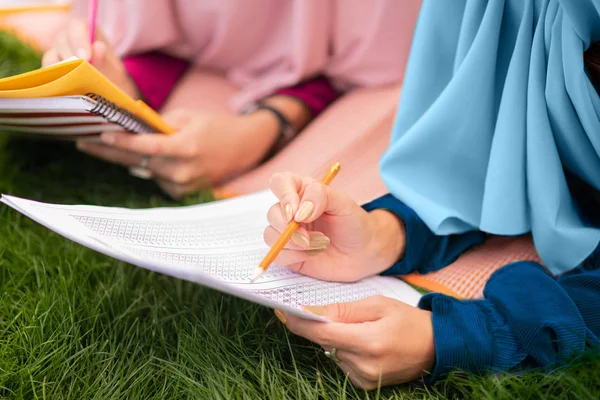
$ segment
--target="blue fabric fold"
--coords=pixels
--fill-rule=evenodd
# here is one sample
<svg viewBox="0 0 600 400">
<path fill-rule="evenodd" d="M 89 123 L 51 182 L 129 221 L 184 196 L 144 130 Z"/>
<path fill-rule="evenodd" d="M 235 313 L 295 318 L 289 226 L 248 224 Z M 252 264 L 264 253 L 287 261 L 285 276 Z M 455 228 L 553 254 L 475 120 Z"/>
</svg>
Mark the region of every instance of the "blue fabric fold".
<svg viewBox="0 0 600 400">
<path fill-rule="evenodd" d="M 381 160 L 382 176 L 391 193 L 415 211 L 434 234 L 441 235 L 457 234 L 475 230 L 501 235 L 518 235 L 531 232 L 538 252 L 549 270 L 556 276 L 577 267 L 600 244 L 600 229 L 588 225 L 581 218 L 567 186 L 566 172 L 576 176 L 595 189 L 600 189 L 600 100 L 586 73 L 583 62 L 583 53 L 591 43 L 600 40 L 600 0 L 465 0 L 441 1 L 424 0 L 415 33 L 400 104 L 389 149 Z"/>
<path fill-rule="evenodd" d="M 426 381 L 430 383 L 455 370 L 461 370 L 476 374 L 505 371 L 517 367 L 542 367 L 547 368 L 566 363 L 580 356 L 588 349 L 598 351 L 600 343 L 600 271 L 598 262 L 584 264 L 557 280 L 549 276 L 539 264 L 531 262 L 517 262 L 504 267 L 493 274 L 485 288 L 483 300 L 459 300 L 437 293 L 428 294 L 421 299 L 419 307 L 431 311 L 436 351 L 435 367 Z"/>
</svg>

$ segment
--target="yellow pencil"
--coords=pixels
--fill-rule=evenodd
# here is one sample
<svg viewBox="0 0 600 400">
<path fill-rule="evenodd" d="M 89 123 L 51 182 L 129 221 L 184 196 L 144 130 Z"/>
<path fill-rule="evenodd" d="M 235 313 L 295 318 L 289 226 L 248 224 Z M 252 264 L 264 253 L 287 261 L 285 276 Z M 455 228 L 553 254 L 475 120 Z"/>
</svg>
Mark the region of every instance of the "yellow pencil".
<svg viewBox="0 0 600 400">
<path fill-rule="evenodd" d="M 292 234 L 299 228 L 300 224 L 293 219 L 292 220 L 270 250 L 256 269 L 251 281 L 253 282 L 262 276 L 291 238 Z M 339 171 L 341 167 L 339 162 L 335 162 L 320 182 L 325 185 L 329 185 Z"/>
</svg>

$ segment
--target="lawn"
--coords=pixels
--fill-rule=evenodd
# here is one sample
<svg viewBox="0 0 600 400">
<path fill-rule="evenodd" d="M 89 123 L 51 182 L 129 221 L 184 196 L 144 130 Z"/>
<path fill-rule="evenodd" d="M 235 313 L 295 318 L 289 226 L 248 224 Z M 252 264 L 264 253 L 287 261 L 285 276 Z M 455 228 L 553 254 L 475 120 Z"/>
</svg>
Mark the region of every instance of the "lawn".
<svg viewBox="0 0 600 400">
<path fill-rule="evenodd" d="M 496 399 L 575 398 L 600 398 L 600 358 L 590 356 L 557 371 L 477 378 L 457 374 L 432 387 L 415 384 L 366 393 L 355 389 L 317 347 L 306 341 L 290 335 L 268 309 L 196 285 L 143 270 L 96 253 L 57 235 L 4 206 L 0 206 L 0 398 L 21 399 L 213 399 L 354 399 L 492 398 Z M 0 192 L 50 202 L 135 207 L 147 207 L 175 204 L 162 196 L 154 185 L 131 177 L 121 168 L 104 164 L 76 152 L 72 144 L 10 139 L 0 135 Z M 6 34 L 0 34 L 0 74 L 4 76 L 37 67 L 39 57 Z M 196 195 L 180 204 L 210 201 L 210 195 Z"/>
</svg>

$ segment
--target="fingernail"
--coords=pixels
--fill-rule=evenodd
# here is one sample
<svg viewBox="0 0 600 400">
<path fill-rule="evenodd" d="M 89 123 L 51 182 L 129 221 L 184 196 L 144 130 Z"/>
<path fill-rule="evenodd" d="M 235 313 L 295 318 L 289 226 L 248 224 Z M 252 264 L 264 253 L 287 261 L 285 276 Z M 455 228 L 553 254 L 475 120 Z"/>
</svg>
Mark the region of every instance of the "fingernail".
<svg viewBox="0 0 600 400">
<path fill-rule="evenodd" d="M 77 149 L 81 150 L 85 150 L 87 148 L 87 144 L 85 142 L 81 142 L 79 140 L 76 144 Z"/>
<path fill-rule="evenodd" d="M 88 53 L 84 48 L 80 48 L 76 50 L 77 57 L 87 60 L 88 58 Z"/>
<path fill-rule="evenodd" d="M 278 309 L 275 309 L 274 312 L 276 317 L 284 324 L 286 324 L 287 320 L 283 312 Z"/>
<path fill-rule="evenodd" d="M 303 248 L 309 248 L 310 244 L 309 239 L 297 232 L 296 232 L 294 233 L 293 233 L 290 239 L 293 243 Z"/>
<path fill-rule="evenodd" d="M 287 222 L 289 222 L 292 220 L 293 216 L 293 206 L 290 204 L 286 204 L 288 205 L 285 205 L 284 211 Z"/>
<path fill-rule="evenodd" d="M 107 144 L 112 145 L 114 144 L 116 140 L 116 136 L 114 133 L 110 132 L 104 132 L 106 133 L 102 133 L 100 137 L 101 141 Z"/>
<path fill-rule="evenodd" d="M 308 255 L 317 255 L 326 252 L 328 249 L 327 245 L 326 247 L 319 248 L 315 249 L 311 249 L 306 251 Z"/>
<path fill-rule="evenodd" d="M 303 222 L 310 218 L 312 215 L 314 211 L 315 207 L 314 203 L 310 201 L 306 201 L 301 204 L 301 205 L 296 214 L 295 218 L 296 222 Z"/>
<path fill-rule="evenodd" d="M 311 234 L 310 235 L 309 243 L 311 249 L 315 249 L 328 248 L 326 247 L 330 244 L 330 240 L 326 235 L 319 233 L 313 233 Z"/>
<path fill-rule="evenodd" d="M 323 306 L 303 306 L 302 309 L 307 312 L 320 316 L 325 316 L 325 307 Z"/>
</svg>

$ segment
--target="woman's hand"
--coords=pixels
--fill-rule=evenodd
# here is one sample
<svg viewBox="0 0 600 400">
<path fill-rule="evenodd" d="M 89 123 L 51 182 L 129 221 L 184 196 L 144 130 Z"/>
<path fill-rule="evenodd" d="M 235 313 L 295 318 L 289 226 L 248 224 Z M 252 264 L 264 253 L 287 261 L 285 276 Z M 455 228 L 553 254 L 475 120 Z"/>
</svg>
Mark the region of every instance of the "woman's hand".
<svg viewBox="0 0 600 400">
<path fill-rule="evenodd" d="M 133 98 L 140 98 L 136 85 L 128 74 L 121 60 L 114 53 L 100 30 L 97 30 L 96 35 L 97 40 L 91 46 L 89 42 L 89 36 L 87 24 L 80 20 L 71 20 L 65 29 L 57 35 L 54 46 L 44 54 L 42 62 L 43 66 L 51 65 L 75 56 L 86 60 L 92 58 L 93 65 L 109 79 L 120 88 Z"/>
<path fill-rule="evenodd" d="M 375 296 L 360 301 L 322 306 L 308 306 L 303 308 L 307 311 L 326 318 L 332 323 L 326 323 L 307 320 L 276 310 L 275 314 L 292 332 L 322 346 L 325 350 L 330 351 L 335 348 L 339 366 L 348 376 L 354 385 L 369 390 L 379 387 L 398 384 L 414 380 L 432 371 L 435 361 L 435 349 L 431 313 L 408 305 L 397 300 L 379 296 Z"/>
<path fill-rule="evenodd" d="M 174 110 L 163 115 L 165 121 L 176 128 L 177 132 L 173 135 L 151 134 L 135 134 L 116 132 L 106 132 L 101 135 L 102 144 L 87 142 L 78 142 L 78 149 L 101 159 L 128 167 L 140 166 L 144 157 L 149 157 L 145 167 L 151 171 L 157 182 L 164 191 L 174 198 L 179 198 L 200 188 L 204 185 L 218 182 L 232 175 L 240 173 L 259 163 L 269 150 L 278 135 L 278 122 L 269 112 L 260 112 L 239 116 L 204 114 L 189 110 Z"/>
<path fill-rule="evenodd" d="M 404 225 L 393 213 L 382 210 L 378 210 L 368 213 L 343 192 L 322 184 L 313 179 L 287 173 L 273 175 L 270 184 L 271 189 L 281 202 L 270 208 L 267 216 L 270 225 L 265 229 L 264 236 L 267 245 L 272 246 L 293 217 L 301 225 L 275 261 L 277 265 L 287 266 L 294 271 L 323 280 L 354 281 L 383 272 L 403 256 L 405 240 Z"/>
</svg>

